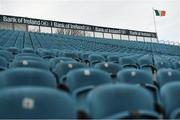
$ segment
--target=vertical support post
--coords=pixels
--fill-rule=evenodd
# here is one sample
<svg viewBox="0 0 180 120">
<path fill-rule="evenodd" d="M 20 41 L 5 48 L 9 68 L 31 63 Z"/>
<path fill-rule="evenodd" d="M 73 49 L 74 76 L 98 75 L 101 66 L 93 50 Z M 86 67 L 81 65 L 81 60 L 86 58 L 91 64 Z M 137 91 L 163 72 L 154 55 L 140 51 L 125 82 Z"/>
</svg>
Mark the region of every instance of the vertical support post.
<svg viewBox="0 0 180 120">
<path fill-rule="evenodd" d="M 51 26 L 51 34 L 53 34 L 53 30 Z"/>
<path fill-rule="evenodd" d="M 143 41 L 145 42 L 145 37 L 143 37 Z"/>
<path fill-rule="evenodd" d="M 120 33 L 120 40 L 122 40 L 122 37 Z"/>
<path fill-rule="evenodd" d="M 111 33 L 111 37 L 113 40 L 113 33 Z"/>
<path fill-rule="evenodd" d="M 86 35 L 86 31 L 84 29 L 84 38 Z"/>
<path fill-rule="evenodd" d="M 13 32 L 15 30 L 15 26 L 13 22 L 12 24 L 12 26 Z"/>
<path fill-rule="evenodd" d="M 41 31 L 41 27 L 39 25 L 39 34 Z"/>
<path fill-rule="evenodd" d="M 155 31 L 157 36 L 156 35 L 157 39 L 158 44 L 159 42 L 157 30 L 157 27 L 156 22 L 154 10 L 156 9 L 152 8 L 153 12 L 152 10 L 153 14 L 154 26 Z"/>
<path fill-rule="evenodd" d="M 128 39 L 130 42 L 130 36 L 128 34 Z"/>
<path fill-rule="evenodd" d="M 28 26 L 28 24 L 26 24 L 26 31 L 28 32 L 29 31 Z"/>
</svg>

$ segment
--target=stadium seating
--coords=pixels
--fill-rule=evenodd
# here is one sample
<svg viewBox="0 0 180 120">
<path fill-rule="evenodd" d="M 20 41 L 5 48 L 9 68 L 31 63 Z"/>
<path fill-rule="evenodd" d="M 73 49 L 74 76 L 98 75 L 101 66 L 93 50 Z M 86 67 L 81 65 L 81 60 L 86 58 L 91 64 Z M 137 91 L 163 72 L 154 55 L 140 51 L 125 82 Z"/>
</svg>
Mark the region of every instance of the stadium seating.
<svg viewBox="0 0 180 120">
<path fill-rule="evenodd" d="M 180 91 L 180 63 L 180 47 L 175 45 L 168 45 L 157 43 L 153 43 L 137 41 L 119 40 L 99 38 L 53 34 L 5 30 L 3 28 L 0 32 L 0 118 L 3 119 L 17 118 L 30 119 L 36 118 L 41 119 L 74 119 L 89 119 L 117 119 L 122 118 L 150 119 L 157 118 L 157 119 L 170 118 L 175 119 L 180 118 L 179 97 L 178 95 Z"/>
</svg>

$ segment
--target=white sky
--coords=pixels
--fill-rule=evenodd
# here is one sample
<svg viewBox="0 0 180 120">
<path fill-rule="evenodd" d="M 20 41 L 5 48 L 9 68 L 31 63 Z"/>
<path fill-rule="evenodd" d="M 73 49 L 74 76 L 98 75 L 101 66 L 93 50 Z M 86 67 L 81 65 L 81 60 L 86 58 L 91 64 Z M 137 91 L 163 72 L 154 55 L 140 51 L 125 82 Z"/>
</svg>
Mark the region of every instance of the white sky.
<svg viewBox="0 0 180 120">
<path fill-rule="evenodd" d="M 164 40 L 180 42 L 180 0 L 0 0 L 0 14 L 28 17 L 66 22 L 70 22 L 86 24 L 110 27 L 139 30 L 144 31 L 154 31 L 153 14 L 152 7 L 156 9 L 168 11 L 166 17 L 156 17 L 157 29 L 158 35 L 160 40 Z"/>
</svg>

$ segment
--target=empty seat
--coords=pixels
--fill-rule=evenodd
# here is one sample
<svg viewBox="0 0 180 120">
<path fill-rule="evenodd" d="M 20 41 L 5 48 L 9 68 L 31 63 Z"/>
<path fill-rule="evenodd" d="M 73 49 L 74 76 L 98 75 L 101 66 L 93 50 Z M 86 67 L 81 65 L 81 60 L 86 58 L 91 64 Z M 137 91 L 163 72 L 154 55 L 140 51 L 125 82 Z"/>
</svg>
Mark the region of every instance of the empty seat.
<svg viewBox="0 0 180 120">
<path fill-rule="evenodd" d="M 119 63 L 125 68 L 138 68 L 138 66 L 136 62 L 133 58 L 129 57 L 123 57 L 119 59 Z"/>
<path fill-rule="evenodd" d="M 148 55 L 144 56 L 140 58 L 139 59 L 138 61 L 140 66 L 149 65 L 153 65 L 152 56 Z"/>
<path fill-rule="evenodd" d="M 177 61 L 175 64 L 175 68 L 178 70 L 180 70 L 180 61 Z"/>
<path fill-rule="evenodd" d="M 95 65 L 97 63 L 106 61 L 104 60 L 106 59 L 102 56 L 97 54 L 91 54 L 88 56 L 88 60 L 89 60 L 91 66 Z"/>
<path fill-rule="evenodd" d="M 67 75 L 65 83 L 67 87 L 68 87 L 74 98 L 76 102 L 76 108 L 80 111 L 86 112 L 87 110 L 86 102 L 85 101 L 86 97 L 89 92 L 90 91 L 96 87 L 100 85 L 105 84 L 112 83 L 112 81 L 109 74 L 106 72 L 97 69 L 81 68 L 83 69 L 79 69 L 71 71 L 67 74 Z"/>
<path fill-rule="evenodd" d="M 151 94 L 145 89 L 138 86 L 125 84 L 114 85 L 108 84 L 110 85 L 103 85 L 96 88 L 89 93 L 87 97 L 87 103 L 89 110 L 90 117 L 94 118 L 95 119 L 109 119 L 116 118 L 114 119 L 133 118 L 139 119 L 142 118 L 151 118 L 151 119 L 160 117 L 159 116 L 154 110 L 154 102 L 152 94 Z"/>
<path fill-rule="evenodd" d="M 38 47 L 37 52 L 41 57 L 46 58 L 52 58 L 56 56 L 56 54 L 50 50 L 49 49 L 39 48 Z"/>
<path fill-rule="evenodd" d="M 140 66 L 141 69 L 154 73 L 154 72 L 156 69 L 154 65 L 152 56 L 151 55 L 147 55 L 145 56 L 144 56 L 140 58 L 139 58 L 138 62 Z"/>
<path fill-rule="evenodd" d="M 22 53 L 35 53 L 35 51 L 31 48 L 23 48 L 22 51 Z"/>
<path fill-rule="evenodd" d="M 66 52 L 62 55 L 65 57 L 71 58 L 76 60 L 79 61 L 79 57 L 78 57 L 77 53 L 73 52 Z"/>
<path fill-rule="evenodd" d="M 172 83 L 168 83 L 163 86 L 160 91 L 162 104 L 163 104 L 163 108 L 165 109 L 165 114 L 166 118 L 170 117 L 171 114 L 172 118 L 177 119 L 179 119 L 180 112 L 179 108 L 180 110 L 180 95 L 179 97 L 180 89 L 180 82 L 170 82 Z"/>
<path fill-rule="evenodd" d="M 158 69 L 157 76 L 157 81 L 159 86 L 161 87 L 167 83 L 176 81 L 180 82 L 180 71 L 171 69 L 160 69 L 159 71 Z"/>
<path fill-rule="evenodd" d="M 117 73 L 117 82 L 121 83 L 132 84 L 140 85 L 140 86 L 145 88 L 153 94 L 154 99 L 157 104 L 159 104 L 159 95 L 157 86 L 154 85 L 154 82 L 152 78 L 152 74 L 146 71 L 138 69 L 125 69 Z"/>
<path fill-rule="evenodd" d="M 40 62 L 44 61 L 41 57 L 29 56 L 17 56 L 17 58 L 16 56 L 14 60 L 17 60 L 19 61 L 22 60 L 20 61 L 25 60 L 31 60 L 40 61 Z"/>
<path fill-rule="evenodd" d="M 118 63 L 119 61 L 119 56 L 112 55 L 108 55 L 110 56 L 107 56 L 107 60 L 110 62 Z"/>
<path fill-rule="evenodd" d="M 49 70 L 49 64 L 47 62 L 43 61 L 29 60 L 16 60 L 14 61 L 10 64 L 11 69 L 12 68 L 20 67 L 24 67 L 37 68 L 42 69 Z"/>
<path fill-rule="evenodd" d="M 14 57 L 16 58 L 20 57 L 29 56 L 30 58 L 30 56 L 34 57 L 38 57 L 40 56 L 34 53 L 21 53 L 19 54 L 18 54 Z"/>
<path fill-rule="evenodd" d="M 83 68 L 88 67 L 84 64 L 72 61 L 68 61 L 66 62 L 61 62 L 57 64 L 55 70 L 54 68 L 54 72 L 57 76 L 60 84 L 63 80 L 63 79 L 68 72 L 74 69 Z"/>
<path fill-rule="evenodd" d="M 6 49 L 8 50 L 6 51 L 8 51 L 15 55 L 19 53 L 20 52 L 18 48 L 16 47 L 10 47 Z"/>
<path fill-rule="evenodd" d="M 57 87 L 56 80 L 52 73 L 48 71 L 39 69 L 31 68 L 11 68 L 13 69 L 9 69 L 1 73 L 1 81 L 2 79 L 5 83 L 5 86 L 9 87 L 14 86 L 40 86 L 56 88 Z"/>
<path fill-rule="evenodd" d="M 121 65 L 120 65 L 116 63 L 109 62 L 105 63 L 107 62 L 103 62 L 101 63 L 97 63 L 94 67 L 101 70 L 105 71 L 109 73 L 113 76 L 115 75 L 116 77 L 117 72 L 121 70 L 122 69 Z"/>
<path fill-rule="evenodd" d="M 0 50 L 0 56 L 5 58 L 8 62 L 12 61 L 12 60 L 14 57 L 12 53 L 5 50 Z"/>
<path fill-rule="evenodd" d="M 101 70 L 90 68 L 92 69 L 88 68 L 81 68 L 83 69 L 79 69 L 71 71 L 67 74 L 66 80 L 65 84 L 69 87 L 70 91 L 73 91 L 80 88 L 88 86 L 96 86 L 107 83 L 111 83 L 112 81 L 109 74 L 108 73 Z"/>
<path fill-rule="evenodd" d="M 56 57 L 55 53 L 54 53 L 49 50 L 43 50 L 40 54 L 40 56 L 44 58 L 45 59 L 53 58 Z"/>
<path fill-rule="evenodd" d="M 8 61 L 3 57 L 0 56 L 0 71 L 4 71 L 3 70 L 7 69 L 8 65 Z"/>
<path fill-rule="evenodd" d="M 84 61 L 82 62 L 88 62 L 88 56 L 91 54 L 89 53 L 84 52 L 80 54 L 80 58 Z"/>
<path fill-rule="evenodd" d="M 1 90 L 0 97 L 0 119 L 69 119 L 76 118 L 76 116 L 74 104 L 70 96 L 63 92 L 48 88 L 38 87 L 18 87 L 16 88 L 10 88 Z"/>
<path fill-rule="evenodd" d="M 55 68 L 57 64 L 57 63 L 61 62 L 72 61 L 74 62 L 77 61 L 71 58 L 65 57 L 58 57 L 50 59 L 50 65 L 52 70 L 55 69 Z"/>
<path fill-rule="evenodd" d="M 156 65 L 155 65 L 158 70 L 161 69 L 165 68 L 169 68 L 168 64 L 165 62 L 161 62 L 163 61 L 159 62 L 156 62 Z"/>
<path fill-rule="evenodd" d="M 126 70 L 119 71 L 117 75 L 117 81 L 121 83 L 136 84 L 151 84 L 151 85 L 153 84 L 152 75 L 148 72 L 143 70 L 135 69 L 124 69 Z"/>
</svg>

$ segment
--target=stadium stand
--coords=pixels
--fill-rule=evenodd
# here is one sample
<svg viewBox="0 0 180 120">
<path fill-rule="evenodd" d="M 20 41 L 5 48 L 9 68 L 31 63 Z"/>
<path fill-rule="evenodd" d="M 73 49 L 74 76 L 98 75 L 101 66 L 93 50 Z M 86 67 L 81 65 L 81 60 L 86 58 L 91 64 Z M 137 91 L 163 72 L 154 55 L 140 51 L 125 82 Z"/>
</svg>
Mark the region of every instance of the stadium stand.
<svg viewBox="0 0 180 120">
<path fill-rule="evenodd" d="M 16 31 L 0 29 L 0 86 L 0 119 L 19 118 L 30 119 L 37 118 L 42 119 L 46 118 L 53 119 L 64 119 L 68 118 L 80 119 L 84 118 L 95 119 L 122 119 L 126 118 L 147 119 L 180 118 L 180 106 L 179 102 L 180 82 L 180 48 L 179 46 L 156 43 L 149 43 L 138 41 L 118 40 L 76 36 L 30 32 Z"/>
</svg>

